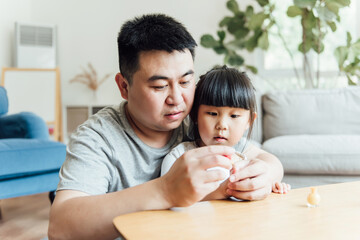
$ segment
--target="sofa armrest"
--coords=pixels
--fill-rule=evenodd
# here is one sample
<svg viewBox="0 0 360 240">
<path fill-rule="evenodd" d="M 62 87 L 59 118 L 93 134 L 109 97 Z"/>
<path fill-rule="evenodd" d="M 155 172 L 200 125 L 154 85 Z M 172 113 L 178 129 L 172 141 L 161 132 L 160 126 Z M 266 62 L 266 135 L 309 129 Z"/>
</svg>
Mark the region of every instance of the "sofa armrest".
<svg viewBox="0 0 360 240">
<path fill-rule="evenodd" d="M 32 113 L 28 112 L 21 112 L 21 113 L 2 116 L 0 118 L 0 138 L 29 138 L 42 139 L 49 140 L 49 134 L 47 126 L 43 119 L 36 115 Z"/>
<path fill-rule="evenodd" d="M 8 111 L 8 100 L 7 96 L 6 89 L 0 86 L 0 116 L 5 115 Z"/>
</svg>

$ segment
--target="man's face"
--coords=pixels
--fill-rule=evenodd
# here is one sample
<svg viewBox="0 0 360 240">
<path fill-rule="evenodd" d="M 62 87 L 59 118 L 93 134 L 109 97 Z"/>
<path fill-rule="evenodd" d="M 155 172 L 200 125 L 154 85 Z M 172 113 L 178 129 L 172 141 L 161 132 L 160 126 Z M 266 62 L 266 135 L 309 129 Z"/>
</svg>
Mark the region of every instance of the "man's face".
<svg viewBox="0 0 360 240">
<path fill-rule="evenodd" d="M 132 121 L 140 131 L 146 131 L 148 134 L 155 131 L 169 131 L 177 128 L 188 114 L 192 106 L 193 102 L 195 86 L 194 75 L 194 68 L 192 56 L 189 50 L 186 49 L 184 52 L 176 51 L 169 53 L 165 51 L 149 51 L 141 52 L 139 56 L 139 70 L 133 75 L 132 84 L 128 86 L 128 110 Z"/>
</svg>

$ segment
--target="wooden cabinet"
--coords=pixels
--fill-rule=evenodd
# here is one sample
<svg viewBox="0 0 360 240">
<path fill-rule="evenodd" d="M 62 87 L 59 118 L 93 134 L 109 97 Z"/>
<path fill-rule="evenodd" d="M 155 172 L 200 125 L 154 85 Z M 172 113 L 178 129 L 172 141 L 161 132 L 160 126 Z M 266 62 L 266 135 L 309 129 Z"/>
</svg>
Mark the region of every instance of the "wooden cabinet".
<svg viewBox="0 0 360 240">
<path fill-rule="evenodd" d="M 84 122 L 92 115 L 96 113 L 100 110 L 106 106 L 104 105 L 87 105 L 89 106 L 81 105 L 67 105 L 65 110 L 65 114 L 66 118 L 64 122 L 65 122 L 65 141 L 68 141 L 70 136 L 77 128 L 80 125 Z"/>
</svg>

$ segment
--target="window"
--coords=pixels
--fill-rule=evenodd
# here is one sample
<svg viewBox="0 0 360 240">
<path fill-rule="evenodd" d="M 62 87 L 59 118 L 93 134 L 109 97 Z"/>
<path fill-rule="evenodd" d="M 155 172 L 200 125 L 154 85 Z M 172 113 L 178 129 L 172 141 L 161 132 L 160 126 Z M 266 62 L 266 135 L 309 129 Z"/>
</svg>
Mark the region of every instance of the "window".
<svg viewBox="0 0 360 240">
<path fill-rule="evenodd" d="M 276 3 L 276 9 L 274 12 L 274 16 L 277 20 L 281 33 L 287 43 L 290 50 L 294 55 L 294 63 L 292 61 L 288 53 L 287 53 L 281 40 L 277 34 L 278 29 L 275 25 L 269 34 L 270 48 L 265 52 L 258 52 L 257 56 L 259 60 L 257 64 L 259 71 L 259 76 L 265 79 L 277 89 L 288 88 L 299 88 L 301 84 L 295 76 L 293 68 L 294 64 L 297 66 L 298 71 L 301 77 L 302 75 L 303 56 L 297 49 L 300 42 L 302 32 L 300 24 L 300 17 L 290 18 L 286 15 L 288 7 L 293 4 L 293 1 L 285 0 L 278 0 Z M 330 29 L 324 40 L 325 50 L 320 56 L 320 87 L 333 87 L 338 84 L 338 69 L 336 60 L 334 56 L 334 51 L 337 46 L 346 44 L 346 32 L 349 31 L 354 39 L 359 38 L 359 26 L 353 23 L 359 22 L 359 17 L 356 13 L 360 13 L 360 2 L 353 0 L 350 6 L 340 9 L 341 22 L 337 24 L 337 30 L 334 34 Z M 317 58 L 315 52 L 309 53 L 309 60 L 314 76 L 314 71 L 317 71 Z M 345 83 L 346 85 L 346 79 L 344 78 Z"/>
</svg>

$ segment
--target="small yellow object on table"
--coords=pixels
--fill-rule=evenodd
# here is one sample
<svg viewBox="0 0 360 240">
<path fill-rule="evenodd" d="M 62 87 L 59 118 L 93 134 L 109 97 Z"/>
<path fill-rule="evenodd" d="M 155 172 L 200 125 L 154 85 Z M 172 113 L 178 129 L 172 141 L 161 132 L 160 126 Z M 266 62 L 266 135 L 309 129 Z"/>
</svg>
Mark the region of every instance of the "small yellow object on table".
<svg viewBox="0 0 360 240">
<path fill-rule="evenodd" d="M 317 207 L 319 205 L 321 198 L 316 187 L 311 187 L 310 190 L 311 188 L 311 193 L 309 194 L 307 198 L 308 206 L 311 207 Z"/>
</svg>

